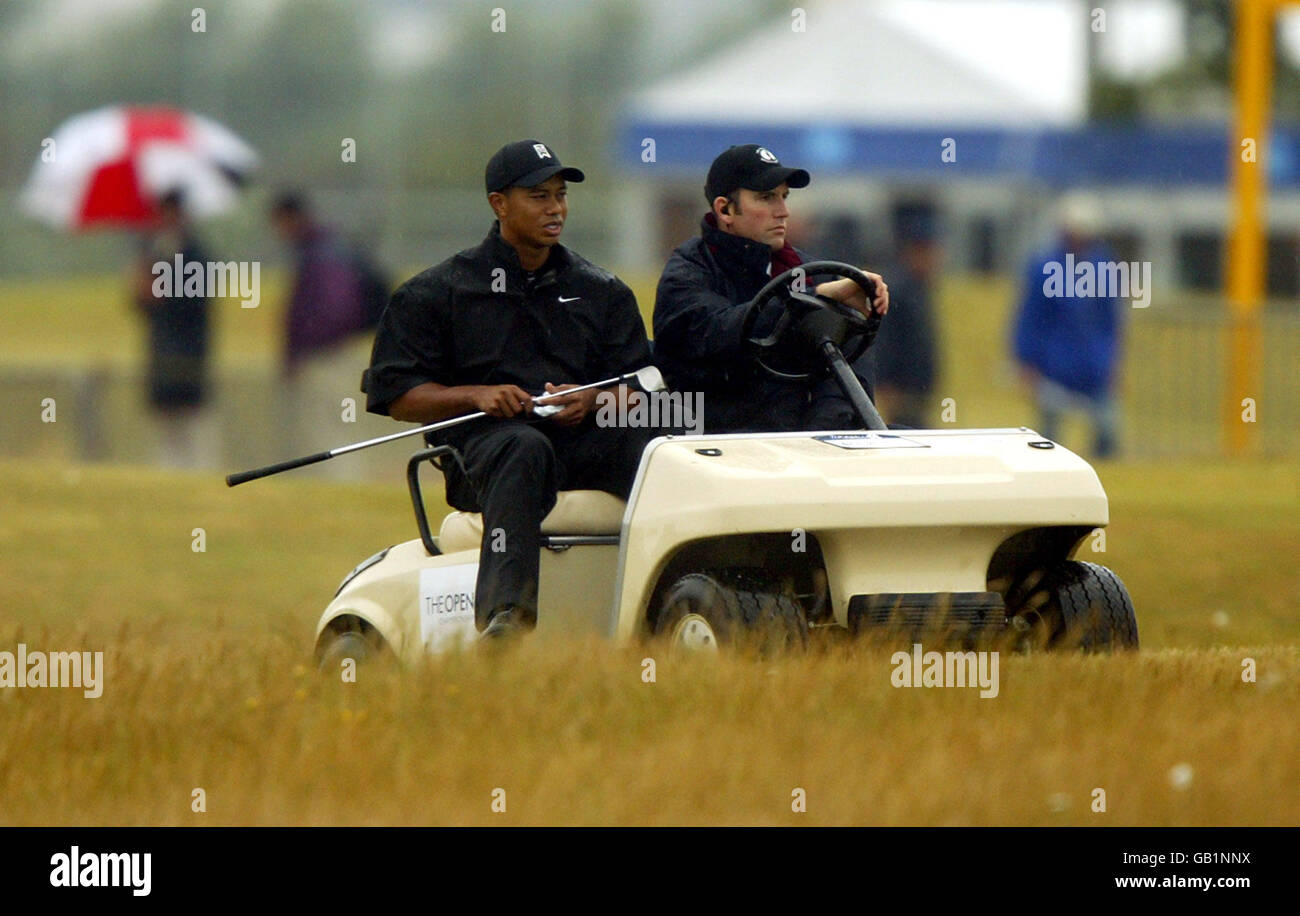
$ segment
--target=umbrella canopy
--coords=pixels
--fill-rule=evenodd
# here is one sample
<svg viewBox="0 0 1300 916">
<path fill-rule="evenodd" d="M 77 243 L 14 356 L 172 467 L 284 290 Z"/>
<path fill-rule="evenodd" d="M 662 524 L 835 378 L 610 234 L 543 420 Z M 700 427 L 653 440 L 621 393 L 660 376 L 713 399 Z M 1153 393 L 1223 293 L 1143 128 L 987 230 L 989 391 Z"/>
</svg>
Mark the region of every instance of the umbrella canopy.
<svg viewBox="0 0 1300 916">
<path fill-rule="evenodd" d="M 22 204 L 28 214 L 56 228 L 67 230 L 104 226 L 138 227 L 150 224 L 156 215 L 156 201 L 163 195 L 176 189 L 183 193 L 187 212 L 196 217 L 212 216 L 232 207 L 240 185 L 259 162 L 256 153 L 230 130 L 206 117 L 172 108 L 112 106 L 73 116 L 54 131 L 52 153 L 38 161 L 23 193 Z"/>
</svg>

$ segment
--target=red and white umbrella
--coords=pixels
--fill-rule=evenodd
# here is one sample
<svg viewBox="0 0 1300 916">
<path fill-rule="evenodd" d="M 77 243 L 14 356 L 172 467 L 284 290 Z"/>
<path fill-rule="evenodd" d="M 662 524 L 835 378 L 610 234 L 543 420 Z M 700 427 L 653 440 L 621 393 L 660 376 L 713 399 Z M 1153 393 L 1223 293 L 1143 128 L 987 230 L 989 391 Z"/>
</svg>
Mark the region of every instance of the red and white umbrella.
<svg viewBox="0 0 1300 916">
<path fill-rule="evenodd" d="M 98 226 L 138 227 L 150 224 L 156 215 L 156 200 L 171 190 L 181 190 L 188 214 L 198 217 L 217 215 L 233 206 L 244 178 L 257 167 L 258 157 L 251 147 L 224 126 L 202 116 L 172 108 L 112 106 L 73 116 L 52 133 L 53 146 L 37 162 L 21 199 L 27 213 L 59 229 L 81 229 Z"/>
</svg>

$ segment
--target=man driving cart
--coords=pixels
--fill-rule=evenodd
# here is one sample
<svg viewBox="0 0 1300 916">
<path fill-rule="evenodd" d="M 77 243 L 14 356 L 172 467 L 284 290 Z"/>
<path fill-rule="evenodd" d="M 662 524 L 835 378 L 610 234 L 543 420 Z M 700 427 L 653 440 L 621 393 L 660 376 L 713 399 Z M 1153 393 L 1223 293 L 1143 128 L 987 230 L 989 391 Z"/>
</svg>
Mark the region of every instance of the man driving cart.
<svg viewBox="0 0 1300 916">
<path fill-rule="evenodd" d="M 446 468 L 447 502 L 459 510 L 483 512 L 483 532 L 475 600 L 475 625 L 485 638 L 507 636 L 536 626 L 541 521 L 555 505 L 557 489 L 600 489 L 626 499 L 651 430 L 597 426 L 593 410 L 598 392 L 590 389 L 552 400 L 563 409 L 549 417 L 534 409 L 533 397 L 577 387 L 579 383 L 633 372 L 651 363 L 649 344 L 633 292 L 620 280 L 559 243 L 568 210 L 566 183 L 584 181 L 581 170 L 563 166 L 547 144 L 525 139 L 502 147 L 488 162 L 485 179 L 488 201 L 497 219 L 484 241 L 413 277 L 394 292 L 377 330 L 370 366 L 362 380 L 368 411 L 423 425 L 478 410 L 489 415 L 437 433 L 439 442 L 453 445 L 463 457 L 463 470 L 452 461 Z M 615 396 L 630 396 L 623 386 Z"/>
<path fill-rule="evenodd" d="M 749 302 L 771 279 L 807 261 L 786 239 L 789 190 L 806 187 L 811 181 L 807 170 L 785 167 L 771 151 L 754 143 L 731 147 L 713 160 L 704 187 L 710 210 L 703 218 L 700 235 L 680 245 L 671 255 L 659 280 L 653 316 L 656 362 L 671 388 L 704 393 L 705 432 L 824 430 L 861 428 L 863 420 L 834 378 L 822 376 L 802 380 L 778 379 L 761 373 L 745 351 L 742 332 Z M 875 287 L 873 301 L 855 280 L 843 278 L 819 284 L 811 291 L 869 315 L 888 311 L 888 288 L 880 275 L 863 271 Z M 870 392 L 864 357 L 852 368 Z"/>
</svg>

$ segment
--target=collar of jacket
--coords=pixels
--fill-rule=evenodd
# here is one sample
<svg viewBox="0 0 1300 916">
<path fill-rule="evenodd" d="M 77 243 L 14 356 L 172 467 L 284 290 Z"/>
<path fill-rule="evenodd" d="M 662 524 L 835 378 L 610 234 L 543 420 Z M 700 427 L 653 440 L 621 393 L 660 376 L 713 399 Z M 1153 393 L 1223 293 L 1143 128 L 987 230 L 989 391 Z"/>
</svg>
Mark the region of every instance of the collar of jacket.
<svg viewBox="0 0 1300 916">
<path fill-rule="evenodd" d="M 711 212 L 705 215 L 701 223 L 702 236 L 705 242 L 713 253 L 730 272 L 737 270 L 766 275 L 772 259 L 772 249 L 768 245 L 726 232 L 718 227 L 715 215 Z"/>
<path fill-rule="evenodd" d="M 495 220 L 479 251 L 494 263 L 505 265 L 509 274 L 513 274 L 518 281 L 522 282 L 527 273 L 523 268 L 516 250 L 501 235 L 499 221 Z M 547 260 L 534 273 L 535 279 L 540 280 L 565 270 L 572 262 L 569 252 L 562 244 L 556 243 L 550 250 Z"/>
</svg>

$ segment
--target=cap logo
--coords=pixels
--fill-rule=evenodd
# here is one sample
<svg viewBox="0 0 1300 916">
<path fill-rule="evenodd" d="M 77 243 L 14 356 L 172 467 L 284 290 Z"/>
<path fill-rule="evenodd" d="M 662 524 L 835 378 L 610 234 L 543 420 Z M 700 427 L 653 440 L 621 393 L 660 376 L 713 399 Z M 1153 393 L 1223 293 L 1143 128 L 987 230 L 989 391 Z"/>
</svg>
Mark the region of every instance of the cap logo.
<svg viewBox="0 0 1300 916">
<path fill-rule="evenodd" d="M 532 146 L 539 159 L 545 159 L 552 158 L 551 154 L 545 145 L 541 143 L 537 143 Z"/>
<path fill-rule="evenodd" d="M 767 163 L 778 163 L 778 158 L 766 148 L 759 147 L 756 151 L 761 160 Z"/>
</svg>

